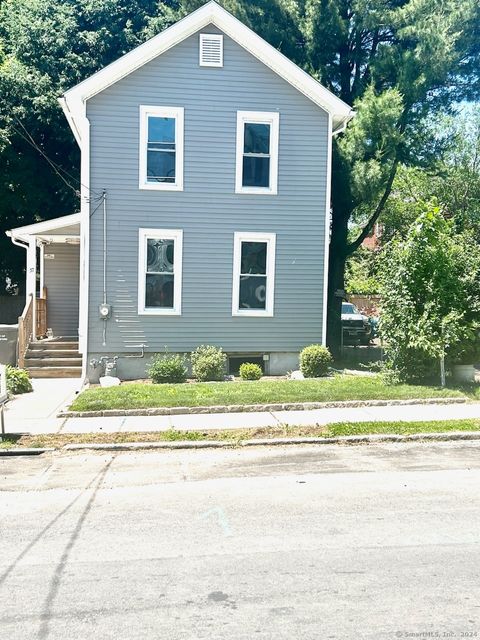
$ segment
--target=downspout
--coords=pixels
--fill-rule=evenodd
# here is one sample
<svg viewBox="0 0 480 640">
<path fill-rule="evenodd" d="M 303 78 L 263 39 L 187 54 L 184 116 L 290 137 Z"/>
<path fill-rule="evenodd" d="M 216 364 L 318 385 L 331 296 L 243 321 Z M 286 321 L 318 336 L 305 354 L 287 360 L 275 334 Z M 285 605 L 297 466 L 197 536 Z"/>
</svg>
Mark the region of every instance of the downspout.
<svg viewBox="0 0 480 640">
<path fill-rule="evenodd" d="M 356 114 L 355 110 L 351 110 L 349 114 L 342 120 L 341 124 L 332 131 L 332 136 L 335 136 L 343 132 L 346 128 L 350 120 L 354 118 Z"/>
<path fill-rule="evenodd" d="M 32 236 L 29 240 L 20 237 L 18 238 L 12 235 L 11 231 L 7 231 L 6 234 L 11 240 L 14 245 L 24 248 L 27 252 L 26 277 L 26 300 L 31 293 L 32 296 L 32 340 L 36 341 L 36 238 Z"/>
<path fill-rule="evenodd" d="M 105 308 L 107 305 L 107 218 L 106 195 L 106 190 L 104 189 L 102 193 L 103 203 L 103 304 Z M 107 316 L 103 320 L 103 345 L 105 348 L 106 344 Z"/>
</svg>

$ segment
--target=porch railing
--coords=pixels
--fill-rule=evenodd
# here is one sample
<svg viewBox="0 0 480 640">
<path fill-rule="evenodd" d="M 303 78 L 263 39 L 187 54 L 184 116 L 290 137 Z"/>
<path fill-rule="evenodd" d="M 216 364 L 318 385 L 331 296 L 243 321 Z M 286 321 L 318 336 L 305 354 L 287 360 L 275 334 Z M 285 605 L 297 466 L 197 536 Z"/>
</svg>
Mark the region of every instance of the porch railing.
<svg viewBox="0 0 480 640">
<path fill-rule="evenodd" d="M 18 366 L 23 369 L 25 362 L 25 355 L 29 344 L 33 334 L 33 298 L 31 294 L 27 296 L 26 304 L 22 314 L 18 320 Z"/>
<path fill-rule="evenodd" d="M 45 286 L 41 293 L 41 297 L 37 298 L 36 303 L 36 336 L 41 337 L 45 336 L 47 332 L 47 290 Z"/>
</svg>

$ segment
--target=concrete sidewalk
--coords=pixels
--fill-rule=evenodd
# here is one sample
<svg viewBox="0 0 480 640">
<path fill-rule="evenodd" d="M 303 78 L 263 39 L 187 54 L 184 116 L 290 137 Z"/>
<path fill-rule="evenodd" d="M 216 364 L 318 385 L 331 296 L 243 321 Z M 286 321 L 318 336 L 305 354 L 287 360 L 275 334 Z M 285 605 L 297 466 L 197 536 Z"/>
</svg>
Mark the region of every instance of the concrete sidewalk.
<svg viewBox="0 0 480 640">
<path fill-rule="evenodd" d="M 480 402 L 471 404 L 382 406 L 347 408 L 330 408 L 300 411 L 261 412 L 253 413 L 197 414 L 165 416 L 142 416 L 75 418 L 58 419 L 53 416 L 38 418 L 24 416 L 10 409 L 6 416 L 6 430 L 10 433 L 28 432 L 33 434 L 48 433 L 87 433 L 142 432 L 165 431 L 173 429 L 181 431 L 194 430 L 200 431 L 276 427 L 283 425 L 299 426 L 324 425 L 338 422 L 403 421 L 455 420 L 462 419 L 480 418 Z M 76 390 L 72 388 L 72 396 Z"/>
<path fill-rule="evenodd" d="M 81 387 L 81 380 L 73 378 L 41 378 L 31 380 L 34 392 L 16 396 L 5 405 L 5 427 L 7 432 L 14 433 L 28 432 L 37 434 L 42 433 L 55 433 L 59 431 L 65 421 L 56 417 L 59 411 L 70 404 Z"/>
</svg>

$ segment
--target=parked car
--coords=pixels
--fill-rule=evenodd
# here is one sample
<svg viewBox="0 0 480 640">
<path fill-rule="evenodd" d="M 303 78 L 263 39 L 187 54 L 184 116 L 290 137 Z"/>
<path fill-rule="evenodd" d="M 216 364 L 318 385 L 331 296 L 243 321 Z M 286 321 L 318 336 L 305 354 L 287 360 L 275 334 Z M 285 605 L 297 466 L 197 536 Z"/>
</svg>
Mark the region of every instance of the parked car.
<svg viewBox="0 0 480 640">
<path fill-rule="evenodd" d="M 360 313 L 355 305 L 347 302 L 342 302 L 342 313 L 341 317 L 344 343 L 350 343 L 368 345 L 373 337 L 372 325 L 370 322 L 368 317 Z"/>
</svg>

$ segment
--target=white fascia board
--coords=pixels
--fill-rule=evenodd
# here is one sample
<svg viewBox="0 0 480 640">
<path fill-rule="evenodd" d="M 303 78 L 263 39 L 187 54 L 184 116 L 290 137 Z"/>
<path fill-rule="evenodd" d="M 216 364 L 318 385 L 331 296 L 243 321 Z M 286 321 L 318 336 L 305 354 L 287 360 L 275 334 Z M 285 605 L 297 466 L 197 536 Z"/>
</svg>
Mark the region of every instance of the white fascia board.
<svg viewBox="0 0 480 640">
<path fill-rule="evenodd" d="M 61 106 L 65 116 L 69 124 L 78 145 L 81 149 L 81 134 L 79 129 L 77 126 L 76 120 L 73 116 L 72 112 L 70 110 L 65 97 L 60 97 L 62 98 L 57 99 Z"/>
<path fill-rule="evenodd" d="M 75 225 L 80 223 L 80 213 L 70 215 L 61 217 L 17 228 L 7 231 L 6 234 L 10 237 L 14 237 L 36 235 L 43 234 L 56 230 L 54 229 Z"/>
<path fill-rule="evenodd" d="M 85 101 L 97 94 L 163 53 L 209 24 L 214 24 L 223 32 L 302 93 L 316 104 L 332 115 L 336 130 L 349 120 L 353 114 L 351 107 L 344 102 L 232 15 L 212 0 L 197 10 L 77 85 L 64 94 L 66 106 L 75 120 L 78 115 L 85 115 Z"/>
</svg>

